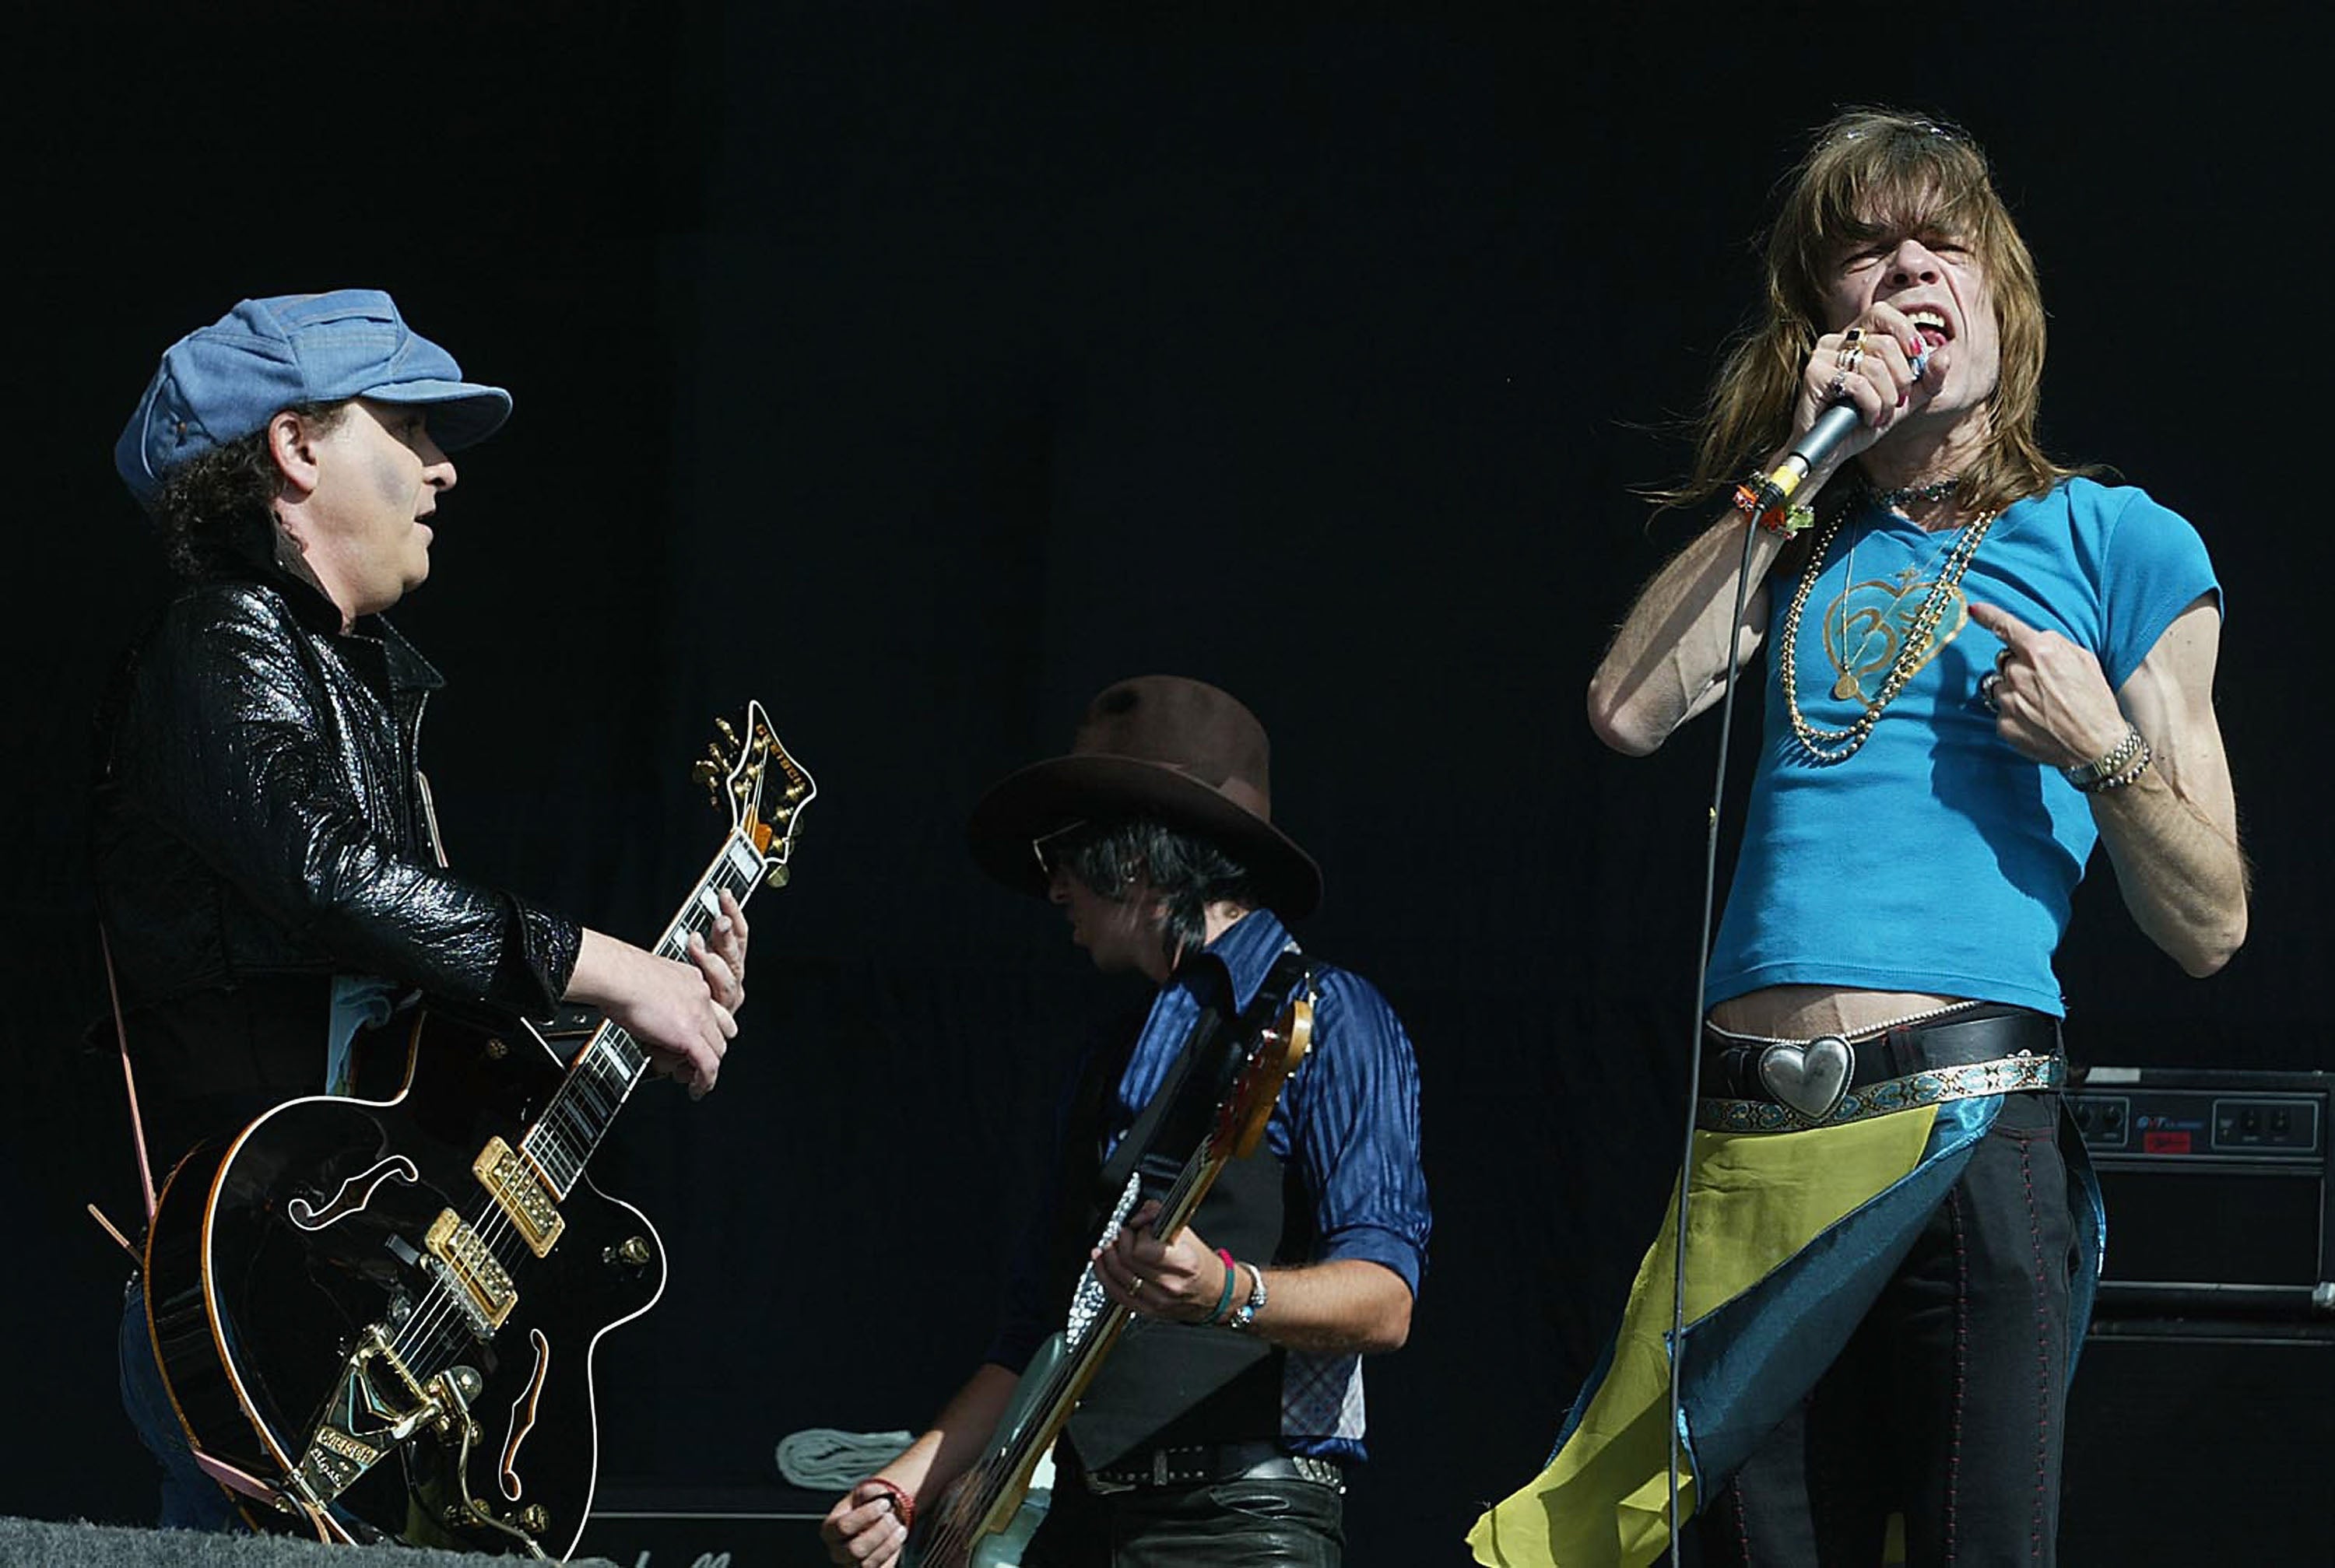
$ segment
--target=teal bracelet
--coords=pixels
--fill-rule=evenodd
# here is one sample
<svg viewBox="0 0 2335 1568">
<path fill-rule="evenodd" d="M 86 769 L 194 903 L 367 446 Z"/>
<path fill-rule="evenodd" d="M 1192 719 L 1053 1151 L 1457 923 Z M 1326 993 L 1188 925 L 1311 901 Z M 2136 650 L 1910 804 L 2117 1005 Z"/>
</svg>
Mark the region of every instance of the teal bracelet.
<svg viewBox="0 0 2335 1568">
<path fill-rule="evenodd" d="M 1225 1282 L 1220 1300 L 1208 1316 L 1201 1321 L 1205 1326 L 1223 1322 L 1231 1305 L 1235 1282 L 1238 1271 L 1237 1266 L 1228 1250 L 1219 1248 L 1216 1253 L 1226 1270 Z"/>
</svg>

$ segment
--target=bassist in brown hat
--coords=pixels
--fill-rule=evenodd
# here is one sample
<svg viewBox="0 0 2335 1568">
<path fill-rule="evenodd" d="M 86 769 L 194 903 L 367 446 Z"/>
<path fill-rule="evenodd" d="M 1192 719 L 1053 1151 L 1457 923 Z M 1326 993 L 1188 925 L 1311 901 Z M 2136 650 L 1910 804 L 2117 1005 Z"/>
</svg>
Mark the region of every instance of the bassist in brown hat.
<svg viewBox="0 0 2335 1568">
<path fill-rule="evenodd" d="M 1026 1564 L 1341 1562 L 1343 1476 L 1366 1456 L 1361 1358 L 1405 1342 L 1431 1222 L 1419 1153 L 1417 1069 L 1409 1040 L 1383 997 L 1359 976 L 1303 957 L 1284 924 L 1319 904 L 1320 870 L 1271 820 L 1265 732 L 1251 712 L 1226 692 L 1195 681 L 1154 675 L 1114 684 L 1091 702 L 1069 754 L 1021 769 L 977 805 L 969 829 L 975 859 L 996 879 L 1059 905 L 1100 969 L 1139 972 L 1159 987 L 1140 1032 L 1090 1051 L 1068 1098 L 1058 1191 L 1033 1225 L 1007 1313 L 986 1360 L 908 1450 L 836 1503 L 822 1531 L 838 1563 L 988 1562 L 1043 1438 L 1047 1392 L 1065 1408 L 1050 1508 L 1019 1561 Z M 1253 1157 L 1225 1160 L 1187 1214 L 1190 1164 L 1163 1195 L 1133 1176 L 1138 1147 L 1183 1149 L 1173 1131 L 1179 1065 L 1218 1022 L 1235 1037 L 1259 1014 L 1303 1022 L 1286 1081 L 1264 1074 L 1264 1134 Z M 1098 1368 L 1069 1370 L 1095 1343 L 1119 1331 Z"/>
</svg>

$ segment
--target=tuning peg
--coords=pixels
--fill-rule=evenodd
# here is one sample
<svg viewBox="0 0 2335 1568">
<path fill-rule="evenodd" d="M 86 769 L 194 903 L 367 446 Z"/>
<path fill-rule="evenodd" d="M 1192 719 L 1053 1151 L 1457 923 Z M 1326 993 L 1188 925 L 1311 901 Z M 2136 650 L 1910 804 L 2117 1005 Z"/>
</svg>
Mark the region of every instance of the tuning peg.
<svg viewBox="0 0 2335 1568">
<path fill-rule="evenodd" d="M 776 739 L 768 729 L 758 727 L 753 743 L 753 751 L 757 757 L 766 757 L 776 749 Z"/>
<path fill-rule="evenodd" d="M 798 781 L 790 784 L 785 792 L 785 798 L 790 803 L 799 802 L 808 793 L 808 788 L 803 782 Z"/>
<path fill-rule="evenodd" d="M 713 721 L 725 744 L 734 749 L 738 743 L 738 738 L 732 727 L 726 720 L 717 717 Z"/>
<path fill-rule="evenodd" d="M 790 880 L 790 873 L 786 862 L 773 859 L 765 868 L 764 878 L 767 886 L 774 888 L 784 887 Z"/>
<path fill-rule="evenodd" d="M 693 780 L 707 790 L 710 796 L 718 801 L 722 769 L 717 762 L 702 760 L 693 765 L 690 771 Z"/>
</svg>

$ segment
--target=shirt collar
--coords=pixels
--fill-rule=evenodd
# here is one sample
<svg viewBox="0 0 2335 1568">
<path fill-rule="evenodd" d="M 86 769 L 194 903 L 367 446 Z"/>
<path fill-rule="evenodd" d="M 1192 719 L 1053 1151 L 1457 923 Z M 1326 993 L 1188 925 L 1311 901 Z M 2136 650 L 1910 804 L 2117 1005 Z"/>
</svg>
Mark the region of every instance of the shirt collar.
<svg viewBox="0 0 2335 1568">
<path fill-rule="evenodd" d="M 1286 928 L 1271 910 L 1259 908 L 1238 919 L 1201 952 L 1199 962 L 1212 962 L 1231 987 L 1234 1013 L 1244 1012 L 1248 1008 L 1280 953 L 1295 944 Z"/>
</svg>

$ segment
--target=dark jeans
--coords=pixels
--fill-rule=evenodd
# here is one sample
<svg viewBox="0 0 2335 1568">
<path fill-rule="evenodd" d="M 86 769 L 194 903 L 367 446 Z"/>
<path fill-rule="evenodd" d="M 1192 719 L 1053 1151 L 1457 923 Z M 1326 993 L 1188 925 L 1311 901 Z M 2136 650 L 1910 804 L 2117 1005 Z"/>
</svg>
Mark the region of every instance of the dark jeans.
<svg viewBox="0 0 2335 1568">
<path fill-rule="evenodd" d="M 159 1526 L 216 1532 L 241 1528 L 242 1520 L 229 1495 L 198 1466 L 170 1399 L 148 1328 L 142 1294 L 134 1281 L 126 1295 L 118 1343 L 120 1389 L 125 1412 L 160 1469 Z"/>
<path fill-rule="evenodd" d="M 1699 1515 L 1706 1562 L 1753 1568 L 1869 1568 L 1879 1560 L 1888 1515 L 1904 1514 L 1908 1568 L 2055 1563 L 2066 1379 L 2070 1360 L 2069 1291 L 2076 1263 L 2066 1172 L 2057 1143 L 2057 1094 L 2007 1095 L 1997 1121 L 1866 1318 L 1804 1403 Z"/>
<path fill-rule="evenodd" d="M 1342 1555 L 1342 1498 L 1336 1487 L 1300 1479 L 1238 1479 L 1187 1486 L 1146 1487 L 1109 1495 L 1091 1494 L 1074 1476 L 1058 1478 L 1046 1517 L 1022 1559 L 1023 1568 L 1218 1568 L 1224 1564 L 1285 1564 L 1294 1568 L 1338 1568 Z"/>
</svg>

